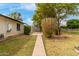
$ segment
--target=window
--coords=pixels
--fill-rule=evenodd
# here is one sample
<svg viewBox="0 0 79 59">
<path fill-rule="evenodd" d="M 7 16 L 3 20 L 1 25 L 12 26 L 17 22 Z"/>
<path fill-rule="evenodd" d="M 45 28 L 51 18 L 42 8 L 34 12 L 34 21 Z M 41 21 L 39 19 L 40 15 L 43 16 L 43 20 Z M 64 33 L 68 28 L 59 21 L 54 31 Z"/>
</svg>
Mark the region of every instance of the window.
<svg viewBox="0 0 79 59">
<path fill-rule="evenodd" d="M 17 24 L 17 31 L 20 31 L 20 24 Z"/>
<path fill-rule="evenodd" d="M 7 24 L 7 32 L 11 32 L 12 28 L 12 25 L 11 24 Z"/>
</svg>

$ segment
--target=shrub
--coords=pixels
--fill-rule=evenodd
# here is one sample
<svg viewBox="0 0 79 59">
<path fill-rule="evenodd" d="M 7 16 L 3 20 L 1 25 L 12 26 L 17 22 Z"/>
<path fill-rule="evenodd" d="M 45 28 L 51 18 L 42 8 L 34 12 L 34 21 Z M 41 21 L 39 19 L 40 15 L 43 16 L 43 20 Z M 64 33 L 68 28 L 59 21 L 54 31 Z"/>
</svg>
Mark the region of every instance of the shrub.
<svg viewBox="0 0 79 59">
<path fill-rule="evenodd" d="M 55 35 L 56 24 L 56 20 L 53 18 L 45 18 L 44 20 L 43 18 L 41 24 L 43 33 L 47 38 L 51 38 L 54 33 Z"/>
<path fill-rule="evenodd" d="M 79 28 L 79 20 L 77 19 L 70 19 L 72 20 L 68 20 L 67 23 L 67 27 L 71 29 L 74 29 Z"/>
<path fill-rule="evenodd" d="M 24 34 L 29 35 L 31 30 L 31 26 L 24 26 Z"/>
</svg>

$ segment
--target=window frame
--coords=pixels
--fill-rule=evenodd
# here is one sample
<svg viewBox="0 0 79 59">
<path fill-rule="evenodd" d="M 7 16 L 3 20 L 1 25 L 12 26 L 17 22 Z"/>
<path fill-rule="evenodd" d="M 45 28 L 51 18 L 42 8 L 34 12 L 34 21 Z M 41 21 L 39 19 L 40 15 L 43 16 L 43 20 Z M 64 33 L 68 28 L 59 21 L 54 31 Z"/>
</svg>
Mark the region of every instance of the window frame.
<svg viewBox="0 0 79 59">
<path fill-rule="evenodd" d="M 11 32 L 12 30 L 12 25 L 13 24 L 9 23 L 7 25 L 7 32 Z"/>
<path fill-rule="evenodd" d="M 20 31 L 22 29 L 20 27 L 21 25 L 17 23 L 17 28 L 16 26 L 17 31 Z"/>
</svg>

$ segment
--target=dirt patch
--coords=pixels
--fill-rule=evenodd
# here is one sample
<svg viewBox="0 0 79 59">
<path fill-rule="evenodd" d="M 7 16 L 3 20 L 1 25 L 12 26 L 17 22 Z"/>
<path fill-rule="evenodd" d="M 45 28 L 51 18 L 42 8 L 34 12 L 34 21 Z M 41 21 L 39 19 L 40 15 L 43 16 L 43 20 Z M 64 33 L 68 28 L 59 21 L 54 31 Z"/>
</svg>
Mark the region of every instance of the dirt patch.
<svg viewBox="0 0 79 59">
<path fill-rule="evenodd" d="M 54 35 L 50 38 L 48 39 L 53 40 L 53 39 L 56 40 L 54 39 L 60 40 L 69 39 L 74 37 L 72 35 L 68 35 L 62 34 L 64 35 Z"/>
<path fill-rule="evenodd" d="M 51 39 L 66 39 L 71 38 L 69 36 L 61 35 L 55 35 L 51 37 L 53 38 Z"/>
<path fill-rule="evenodd" d="M 63 34 L 59 36 L 54 36 L 53 38 L 49 39 L 50 38 L 45 38 L 43 37 L 46 49 L 47 55 L 52 56 L 75 56 L 79 55 L 78 51 L 79 52 L 78 48 L 79 49 L 78 45 L 79 47 L 79 35 L 74 35 L 70 34 L 72 35 L 68 34 Z M 76 44 L 77 46 L 75 49 Z"/>
</svg>

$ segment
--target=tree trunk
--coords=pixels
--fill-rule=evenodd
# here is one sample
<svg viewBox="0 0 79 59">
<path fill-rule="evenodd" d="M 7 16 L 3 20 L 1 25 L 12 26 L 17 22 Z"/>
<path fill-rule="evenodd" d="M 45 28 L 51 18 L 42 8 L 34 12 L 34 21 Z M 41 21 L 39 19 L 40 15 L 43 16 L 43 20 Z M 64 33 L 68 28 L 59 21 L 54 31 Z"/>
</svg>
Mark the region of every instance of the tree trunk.
<svg viewBox="0 0 79 59">
<path fill-rule="evenodd" d="M 60 23 L 58 18 L 57 23 L 56 35 L 60 35 L 61 30 L 60 27 Z"/>
<path fill-rule="evenodd" d="M 58 19 L 58 35 L 60 35 L 60 30 L 61 32 L 60 25 L 60 21 Z"/>
</svg>

